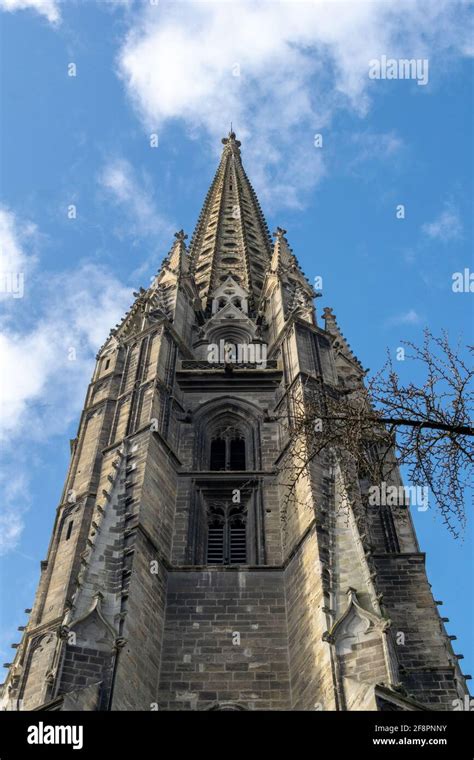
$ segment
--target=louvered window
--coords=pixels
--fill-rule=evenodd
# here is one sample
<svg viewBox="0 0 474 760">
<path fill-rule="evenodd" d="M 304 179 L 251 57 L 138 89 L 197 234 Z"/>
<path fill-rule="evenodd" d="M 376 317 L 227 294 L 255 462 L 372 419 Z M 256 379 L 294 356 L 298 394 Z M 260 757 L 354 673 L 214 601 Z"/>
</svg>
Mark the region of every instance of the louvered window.
<svg viewBox="0 0 474 760">
<path fill-rule="evenodd" d="M 207 564 L 217 565 L 228 564 L 245 564 L 247 560 L 247 541 L 245 516 L 243 510 L 234 508 L 230 509 L 223 506 L 212 508 L 209 515 L 207 547 Z"/>
<path fill-rule="evenodd" d="M 229 531 L 229 558 L 230 564 L 245 564 L 247 559 L 246 538 L 246 528 L 245 524 L 238 522 L 240 523 L 231 524 Z"/>
<path fill-rule="evenodd" d="M 208 541 L 207 564 L 224 564 L 224 530 L 222 526 L 216 527 L 209 527 L 208 536 Z"/>
</svg>

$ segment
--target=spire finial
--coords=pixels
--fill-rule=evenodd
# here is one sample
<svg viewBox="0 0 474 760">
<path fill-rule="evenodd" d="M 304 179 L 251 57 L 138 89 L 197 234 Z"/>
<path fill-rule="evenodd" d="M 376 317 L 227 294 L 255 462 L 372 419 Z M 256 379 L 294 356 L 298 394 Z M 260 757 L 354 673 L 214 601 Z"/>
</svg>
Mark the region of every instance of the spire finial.
<svg viewBox="0 0 474 760">
<path fill-rule="evenodd" d="M 336 320 L 336 316 L 333 312 L 333 311 L 332 307 L 324 307 L 323 312 L 323 318 L 328 321 L 332 321 L 335 322 Z"/>
<path fill-rule="evenodd" d="M 280 227 L 277 227 L 275 232 L 273 233 L 273 237 L 277 238 L 278 241 L 282 240 L 288 231 Z"/>
<path fill-rule="evenodd" d="M 188 237 L 187 233 L 186 235 L 183 229 L 181 229 L 181 230 L 175 233 L 175 235 L 174 235 L 178 242 L 184 242 Z"/>
<path fill-rule="evenodd" d="M 236 139 L 236 135 L 234 131 L 233 130 L 233 126 L 231 121 L 231 129 L 227 137 L 222 138 L 222 143 L 227 146 L 228 145 L 232 148 L 237 148 L 237 149 L 241 146 L 241 142 L 240 141 Z"/>
</svg>

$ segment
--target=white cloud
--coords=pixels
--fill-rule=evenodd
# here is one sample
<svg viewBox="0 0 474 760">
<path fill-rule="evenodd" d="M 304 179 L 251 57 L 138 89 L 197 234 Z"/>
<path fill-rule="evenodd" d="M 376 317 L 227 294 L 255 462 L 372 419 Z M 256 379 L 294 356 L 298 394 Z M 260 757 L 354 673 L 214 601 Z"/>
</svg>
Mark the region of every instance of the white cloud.
<svg viewBox="0 0 474 760">
<path fill-rule="evenodd" d="M 387 326 L 408 325 L 416 325 L 420 324 L 423 320 L 421 316 L 413 309 L 408 310 L 392 317 L 386 321 Z"/>
<path fill-rule="evenodd" d="M 38 441 L 46 441 L 54 435 L 62 434 L 73 421 L 78 419 L 94 364 L 94 354 L 107 337 L 110 327 L 120 319 L 132 301 L 132 293 L 106 271 L 93 264 L 85 264 L 71 273 L 42 278 L 46 307 L 41 318 L 32 329 L 24 331 L 10 327 L 4 328 L 0 337 L 0 437 L 4 462 L 1 486 L 3 496 L 0 511 L 0 554 L 15 549 L 20 541 L 24 525 L 24 514 L 30 506 L 30 492 L 33 462 L 37 460 L 31 447 Z"/>
<path fill-rule="evenodd" d="M 5 462 L 0 485 L 3 495 L 0 513 L 0 553 L 17 547 L 23 528 L 23 515 L 29 504 L 29 489 L 34 454 L 30 448 L 37 441 L 45 441 L 53 435 L 64 433 L 70 423 L 77 419 L 84 400 L 84 392 L 92 372 L 95 354 L 107 337 L 111 326 L 119 321 L 133 300 L 132 292 L 105 269 L 93 263 L 84 263 L 65 273 L 41 272 L 41 278 L 30 278 L 35 310 L 41 315 L 32 323 L 27 317 L 26 299 L 12 301 L 2 323 L 0 338 L 0 439 Z M 35 246 L 40 236 L 35 226 L 20 219 L 10 210 L 0 208 L 0 243 L 2 250 L 2 267 L 31 273 L 37 262 Z"/>
<path fill-rule="evenodd" d="M 25 280 L 32 273 L 37 261 L 35 251 L 38 234 L 36 226 L 29 222 L 18 223 L 15 216 L 11 210 L 4 206 L 0 206 L 0 300 L 20 297 L 24 295 Z"/>
<path fill-rule="evenodd" d="M 298 206 L 296 187 L 314 187 L 324 174 L 324 152 L 313 147 L 313 136 L 316 131 L 330 130 L 332 116 L 343 107 L 362 117 L 370 106 L 370 93 L 388 83 L 369 82 L 368 61 L 384 54 L 399 57 L 428 57 L 435 48 L 439 60 L 446 60 L 448 52 L 466 53 L 466 4 L 445 0 L 427 3 L 420 0 L 385 0 L 378 2 L 342 2 L 335 0 L 305 2 L 261 0 L 234 2 L 197 2 L 149 4 L 134 20 L 118 57 L 118 71 L 147 130 L 163 129 L 177 119 L 182 120 L 195 137 L 205 131 L 215 147 L 231 121 L 244 143 L 246 161 L 262 200 L 273 198 L 280 205 Z"/>
<path fill-rule="evenodd" d="M 94 264 L 85 264 L 74 271 L 42 278 L 46 307 L 40 319 L 30 331 L 18 331 L 14 325 L 6 328 L 0 338 L 0 361 L 2 416 L 0 427 L 0 439 L 10 441 L 25 435 L 31 440 L 40 438 L 63 431 L 80 410 L 86 385 L 90 378 L 95 353 L 107 337 L 110 327 L 121 318 L 133 299 L 130 289 L 126 288 L 105 270 Z"/>
<path fill-rule="evenodd" d="M 116 230 L 120 235 L 138 237 L 143 236 L 172 235 L 173 229 L 165 217 L 156 207 L 152 200 L 153 192 L 153 185 L 147 176 L 139 179 L 130 163 L 123 159 L 114 159 L 103 168 L 99 176 L 99 183 L 114 203 L 119 206 L 127 218 L 127 223 Z"/>
<path fill-rule="evenodd" d="M 367 131 L 353 135 L 352 142 L 356 149 L 356 154 L 351 164 L 352 168 L 369 160 L 376 160 L 381 161 L 388 160 L 392 161 L 395 155 L 399 153 L 404 146 L 403 141 L 393 130 L 387 133 L 375 133 Z"/>
<path fill-rule="evenodd" d="M 429 223 L 425 223 L 422 227 L 422 232 L 430 238 L 435 240 L 439 240 L 443 242 L 448 242 L 462 237 L 462 225 L 458 210 L 450 203 L 446 203 L 443 209 L 437 218 Z"/>
<path fill-rule="evenodd" d="M 55 25 L 60 22 L 60 14 L 58 4 L 55 0 L 0 0 L 0 9 L 11 12 L 19 10 L 32 9 L 44 16 L 45 16 L 50 23 Z"/>
<path fill-rule="evenodd" d="M 2 491 L 2 500 L 0 508 L 0 557 L 15 548 L 18 544 L 24 527 L 23 517 L 25 512 L 29 505 L 29 485 L 26 473 L 16 473 L 12 476 L 3 473 L 0 479 Z"/>
</svg>

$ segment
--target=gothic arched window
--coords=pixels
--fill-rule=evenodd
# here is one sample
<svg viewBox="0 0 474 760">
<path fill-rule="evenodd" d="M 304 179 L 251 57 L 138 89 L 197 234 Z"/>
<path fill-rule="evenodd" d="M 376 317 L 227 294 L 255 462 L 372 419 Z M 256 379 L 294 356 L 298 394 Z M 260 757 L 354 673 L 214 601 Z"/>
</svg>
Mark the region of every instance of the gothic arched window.
<svg viewBox="0 0 474 760">
<path fill-rule="evenodd" d="M 210 470 L 226 470 L 226 441 L 219 437 L 218 437 L 211 441 L 210 456 Z"/>
<path fill-rule="evenodd" d="M 223 505 L 215 505 L 209 508 L 208 517 L 207 556 L 207 564 L 245 564 L 247 559 L 246 513 L 243 507 L 230 507 Z"/>
<path fill-rule="evenodd" d="M 245 440 L 242 438 L 235 438 L 230 441 L 230 452 L 229 469 L 234 470 L 245 470 L 246 466 L 245 447 Z"/>
<path fill-rule="evenodd" d="M 246 470 L 246 447 L 245 438 L 238 432 L 234 430 L 230 430 L 219 433 L 211 440 L 210 449 L 210 457 L 209 470 Z"/>
</svg>

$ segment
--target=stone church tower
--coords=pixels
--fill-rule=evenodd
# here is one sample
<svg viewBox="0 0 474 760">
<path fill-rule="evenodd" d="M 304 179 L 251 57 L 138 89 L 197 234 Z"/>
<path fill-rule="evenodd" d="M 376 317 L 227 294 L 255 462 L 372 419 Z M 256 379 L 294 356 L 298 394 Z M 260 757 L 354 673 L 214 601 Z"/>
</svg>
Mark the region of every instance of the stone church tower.
<svg viewBox="0 0 474 760">
<path fill-rule="evenodd" d="M 450 709 L 467 694 L 466 685 L 426 578 L 424 554 L 420 552 L 411 522 L 387 506 L 362 513 L 356 496 L 341 510 L 348 491 L 340 470 L 324 456 L 313 462 L 297 488 L 297 499 L 287 510 L 278 472 L 289 453 L 285 420 L 291 414 L 292 392 L 322 382 L 335 393 L 363 380 L 364 371 L 344 338 L 330 309 L 325 309 L 323 325 L 316 322 L 313 291 L 279 227 L 272 241 L 256 196 L 242 166 L 239 142 L 232 131 L 223 141 L 223 155 L 188 247 L 181 231 L 149 289 L 138 292 L 134 304 L 100 349 L 76 436 L 71 443 L 71 460 L 33 608 L 2 689 L 5 708 L 56 710 L 396 710 Z"/>
</svg>

